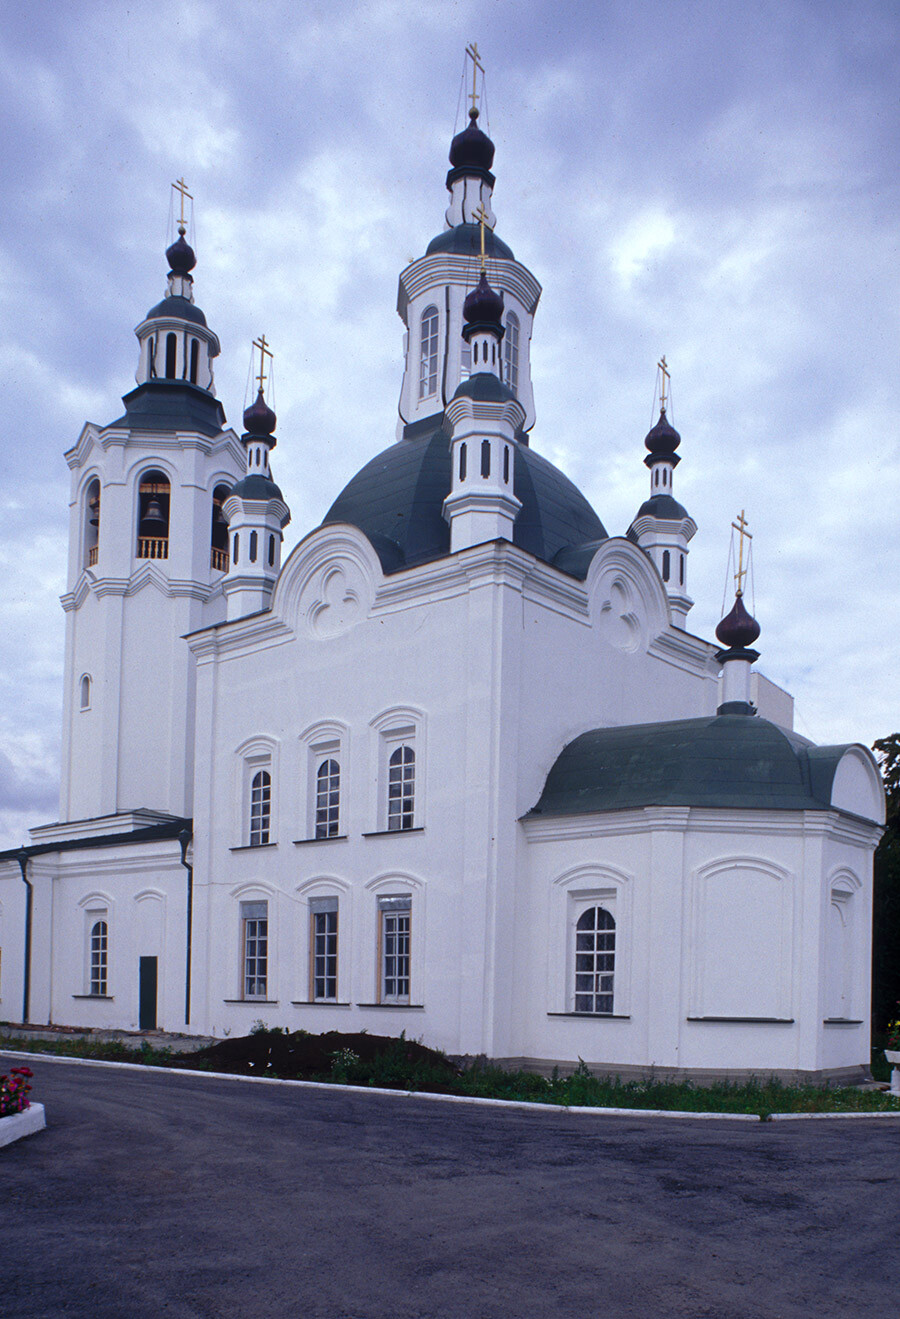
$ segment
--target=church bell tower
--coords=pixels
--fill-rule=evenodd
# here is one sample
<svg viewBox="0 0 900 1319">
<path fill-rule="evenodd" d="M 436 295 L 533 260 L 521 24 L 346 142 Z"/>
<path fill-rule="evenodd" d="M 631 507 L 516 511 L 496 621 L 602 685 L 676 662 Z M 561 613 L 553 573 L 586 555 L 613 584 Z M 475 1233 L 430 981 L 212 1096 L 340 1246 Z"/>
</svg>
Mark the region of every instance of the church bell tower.
<svg viewBox="0 0 900 1319">
<path fill-rule="evenodd" d="M 192 271 L 197 260 L 186 239 L 185 184 L 173 185 L 180 200 L 178 236 L 167 250 L 168 272 L 165 294 L 135 328 L 139 344 L 136 388 L 124 396 L 125 413 L 108 425 L 86 424 L 66 458 L 71 474 L 68 580 L 62 603 L 67 615 L 60 820 L 69 821 L 106 817 L 141 809 L 176 816 L 190 816 L 193 763 L 194 671 L 184 634 L 225 617 L 223 579 L 228 567 L 228 535 L 222 506 L 243 469 L 243 451 L 215 395 L 213 365 L 220 344 L 194 299 Z"/>
</svg>

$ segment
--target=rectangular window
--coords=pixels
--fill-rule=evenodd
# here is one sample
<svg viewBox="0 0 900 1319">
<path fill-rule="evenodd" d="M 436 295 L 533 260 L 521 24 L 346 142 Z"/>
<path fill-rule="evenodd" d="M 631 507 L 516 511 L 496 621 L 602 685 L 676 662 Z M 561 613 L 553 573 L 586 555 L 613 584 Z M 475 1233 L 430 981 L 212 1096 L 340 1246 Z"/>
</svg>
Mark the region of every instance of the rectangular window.
<svg viewBox="0 0 900 1319">
<path fill-rule="evenodd" d="M 268 934 L 267 901 L 252 901 L 239 904 L 242 930 L 242 998 L 247 999 L 265 999 L 267 995 L 268 953 Z"/>
<path fill-rule="evenodd" d="M 337 1001 L 338 929 L 338 899 L 334 897 L 310 899 L 310 951 L 311 982 L 310 995 L 314 1001 Z"/>
<path fill-rule="evenodd" d="M 408 1004 L 410 1000 L 410 936 L 411 900 L 410 896 L 379 897 L 380 947 L 380 1001 L 384 1003 Z"/>
</svg>

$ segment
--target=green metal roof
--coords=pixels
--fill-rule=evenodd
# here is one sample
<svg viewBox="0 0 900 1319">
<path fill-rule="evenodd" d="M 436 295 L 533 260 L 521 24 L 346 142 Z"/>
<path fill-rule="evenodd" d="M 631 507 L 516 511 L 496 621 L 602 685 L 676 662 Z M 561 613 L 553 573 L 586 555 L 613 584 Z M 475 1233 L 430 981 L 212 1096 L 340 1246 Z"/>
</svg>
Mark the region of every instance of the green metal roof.
<svg viewBox="0 0 900 1319">
<path fill-rule="evenodd" d="M 835 770 L 847 746 L 816 747 L 806 739 L 757 716 L 719 715 L 706 718 L 590 730 L 565 746 L 548 774 L 539 802 L 526 816 L 562 816 L 659 806 L 678 806 L 735 809 L 819 810 L 829 808 Z"/>
</svg>

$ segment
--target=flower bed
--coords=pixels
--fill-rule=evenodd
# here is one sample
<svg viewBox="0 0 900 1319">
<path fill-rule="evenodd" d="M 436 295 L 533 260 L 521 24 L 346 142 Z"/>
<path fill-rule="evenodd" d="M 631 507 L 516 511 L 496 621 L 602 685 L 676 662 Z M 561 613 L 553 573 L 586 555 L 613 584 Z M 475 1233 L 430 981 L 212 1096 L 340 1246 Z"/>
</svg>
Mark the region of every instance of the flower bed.
<svg viewBox="0 0 900 1319">
<path fill-rule="evenodd" d="M 9 1075 L 0 1076 L 0 1147 L 46 1127 L 43 1105 L 31 1103 L 28 1096 L 32 1088 L 30 1083 L 33 1073 L 29 1067 L 12 1068 Z"/>
</svg>

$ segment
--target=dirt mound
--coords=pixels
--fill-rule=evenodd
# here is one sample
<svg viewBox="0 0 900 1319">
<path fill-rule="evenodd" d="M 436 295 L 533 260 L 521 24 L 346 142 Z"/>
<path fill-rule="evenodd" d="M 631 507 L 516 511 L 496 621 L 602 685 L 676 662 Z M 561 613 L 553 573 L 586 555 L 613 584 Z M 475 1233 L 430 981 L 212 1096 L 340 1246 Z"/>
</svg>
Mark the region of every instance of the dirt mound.
<svg viewBox="0 0 900 1319">
<path fill-rule="evenodd" d="M 448 1079 L 459 1074 L 459 1069 L 442 1054 L 413 1040 L 360 1033 L 329 1032 L 316 1036 L 302 1031 L 291 1033 L 277 1029 L 257 1031 L 247 1036 L 221 1040 L 182 1059 L 172 1060 L 172 1066 L 195 1067 L 199 1064 L 216 1071 L 250 1075 L 271 1075 L 292 1079 L 339 1079 L 364 1083 L 397 1083 L 424 1071 L 442 1074 Z"/>
</svg>

